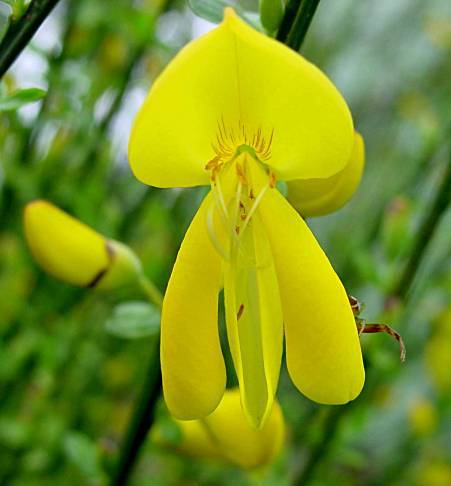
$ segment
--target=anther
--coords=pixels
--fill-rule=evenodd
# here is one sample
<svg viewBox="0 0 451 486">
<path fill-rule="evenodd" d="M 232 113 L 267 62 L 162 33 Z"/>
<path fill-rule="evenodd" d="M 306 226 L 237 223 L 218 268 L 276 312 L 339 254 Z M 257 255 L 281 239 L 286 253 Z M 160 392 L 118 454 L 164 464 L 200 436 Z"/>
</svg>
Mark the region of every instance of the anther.
<svg viewBox="0 0 451 486">
<path fill-rule="evenodd" d="M 275 173 L 271 171 L 269 174 L 269 184 L 270 188 L 274 188 L 276 185 L 276 178 Z"/>
<path fill-rule="evenodd" d="M 236 163 L 235 166 L 236 172 L 238 177 L 240 181 L 243 185 L 248 185 L 244 170 L 242 166 L 238 163 Z"/>
<path fill-rule="evenodd" d="M 237 314 L 237 319 L 238 321 L 241 317 L 244 311 L 244 304 L 240 304 Z"/>
</svg>

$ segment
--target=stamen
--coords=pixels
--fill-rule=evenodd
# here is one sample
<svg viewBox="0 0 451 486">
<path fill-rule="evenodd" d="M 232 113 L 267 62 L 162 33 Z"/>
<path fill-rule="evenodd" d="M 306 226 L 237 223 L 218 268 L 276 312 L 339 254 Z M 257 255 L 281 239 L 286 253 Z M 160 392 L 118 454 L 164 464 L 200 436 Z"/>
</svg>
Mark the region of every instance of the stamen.
<svg viewBox="0 0 451 486">
<path fill-rule="evenodd" d="M 227 220 L 229 216 L 228 213 L 220 183 L 220 178 L 217 178 L 216 182 L 216 186 L 218 198 L 224 215 Z"/>
<path fill-rule="evenodd" d="M 271 171 L 270 170 L 269 179 L 269 184 L 270 188 L 275 188 L 276 186 L 276 182 L 277 182 L 275 173 Z"/>
<path fill-rule="evenodd" d="M 242 234 L 243 233 L 250 221 L 257 208 L 266 192 L 269 189 L 270 185 L 269 183 L 262 188 L 254 201 L 252 206 L 245 220 L 241 229 Z"/>
<path fill-rule="evenodd" d="M 212 243 L 216 250 L 226 261 L 230 261 L 230 255 L 228 251 L 224 248 L 216 234 L 214 223 L 214 215 L 215 205 L 211 204 L 207 210 L 206 219 L 206 225 L 208 234 Z"/>
<path fill-rule="evenodd" d="M 239 178 L 238 180 L 237 187 L 236 191 L 232 216 L 232 220 L 231 221 L 232 225 L 236 225 L 236 224 L 238 217 L 239 209 L 241 204 L 242 184 Z M 235 233 L 238 234 L 239 232 L 239 226 L 235 226 Z"/>
</svg>

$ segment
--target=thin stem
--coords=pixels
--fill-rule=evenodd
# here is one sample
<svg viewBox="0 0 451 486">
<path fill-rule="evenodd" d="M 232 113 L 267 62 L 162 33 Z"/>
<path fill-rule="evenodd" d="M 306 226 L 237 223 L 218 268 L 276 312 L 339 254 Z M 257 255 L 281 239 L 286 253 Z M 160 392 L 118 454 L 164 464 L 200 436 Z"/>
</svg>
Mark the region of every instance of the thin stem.
<svg viewBox="0 0 451 486">
<path fill-rule="evenodd" d="M 161 309 L 162 305 L 163 297 L 160 291 L 150 279 L 143 274 L 140 279 L 139 282 L 141 288 L 151 302 Z"/>
<path fill-rule="evenodd" d="M 297 51 L 299 50 L 304 40 L 320 0 L 302 0 L 299 7 L 292 27 L 285 42 L 288 46 Z"/>
<path fill-rule="evenodd" d="M 402 300 L 407 296 L 421 262 L 425 255 L 426 250 L 451 200 L 451 147 L 450 145 L 448 157 L 449 157 L 443 172 L 441 180 L 429 212 L 425 216 L 419 226 L 417 237 L 400 278 L 391 295 Z"/>
<path fill-rule="evenodd" d="M 11 22 L 7 31 L 0 44 L 0 80 L 30 41 L 35 33 L 57 4 L 59 0 L 32 0 L 27 10 L 21 18 L 15 21 Z"/>
<path fill-rule="evenodd" d="M 293 479 L 293 484 L 301 486 L 307 484 L 313 473 L 317 465 L 328 452 L 339 425 L 341 417 L 347 412 L 354 402 L 341 407 L 331 407 L 329 410 L 329 414 L 326 419 L 322 433 L 322 440 L 314 447 L 304 468 L 300 472 L 298 476 Z"/>
<path fill-rule="evenodd" d="M 42 101 L 37 115 L 32 127 L 26 131 L 19 158 L 19 163 L 25 165 L 29 160 L 33 154 L 36 142 L 44 124 L 44 120 L 51 103 L 55 82 L 60 74 L 61 69 L 64 64 L 70 39 L 74 31 L 76 23 L 76 13 L 79 6 L 79 0 L 68 0 L 66 6 L 66 10 L 64 14 L 62 34 L 61 47 L 58 52 L 53 51 L 48 60 L 48 83 L 47 94 Z"/>
<path fill-rule="evenodd" d="M 127 483 L 130 474 L 136 462 L 140 450 L 149 430 L 154 422 L 156 405 L 161 395 L 161 375 L 159 353 L 159 338 L 156 341 L 155 351 L 150 360 L 146 374 L 146 378 L 132 414 L 131 420 L 128 426 L 121 451 L 116 471 L 111 481 L 111 486 L 123 486 Z"/>
<path fill-rule="evenodd" d="M 122 486 L 126 484 L 138 457 L 139 452 L 148 432 L 153 424 L 155 416 L 155 409 L 161 394 L 161 376 L 159 346 L 159 335 L 155 340 L 155 349 L 150 359 L 144 383 L 135 405 L 125 436 L 116 470 L 111 481 L 111 486 Z M 162 304 L 162 294 L 150 279 L 143 275 L 139 282 L 142 289 L 152 303 L 156 304 L 161 310 Z"/>
<path fill-rule="evenodd" d="M 287 39 L 289 33 L 292 27 L 302 0 L 288 0 L 282 20 L 276 36 L 276 39 L 284 43 Z"/>
</svg>

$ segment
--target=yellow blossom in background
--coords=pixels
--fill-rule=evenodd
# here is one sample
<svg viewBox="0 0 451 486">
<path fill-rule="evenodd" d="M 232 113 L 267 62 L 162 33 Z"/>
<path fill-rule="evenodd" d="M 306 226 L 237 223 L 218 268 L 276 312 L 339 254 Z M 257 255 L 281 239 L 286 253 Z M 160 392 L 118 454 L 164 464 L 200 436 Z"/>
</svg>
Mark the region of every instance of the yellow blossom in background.
<svg viewBox="0 0 451 486">
<path fill-rule="evenodd" d="M 256 430 L 249 425 L 241 409 L 239 389 L 226 390 L 220 404 L 212 414 L 202 420 L 188 421 L 175 420 L 181 431 L 181 441 L 175 445 L 171 445 L 178 451 L 189 456 L 210 459 L 217 459 L 229 462 L 243 468 L 249 469 L 267 465 L 274 461 L 282 449 L 285 436 L 285 424 L 279 404 L 275 401 L 272 411 L 265 424 L 260 430 Z M 157 428 L 153 434 L 155 442 L 165 444 Z"/>
<path fill-rule="evenodd" d="M 165 400 L 171 413 L 178 419 L 189 420 L 206 417 L 214 411 L 223 397 L 226 379 L 218 331 L 218 295 L 223 288 L 228 339 L 239 384 L 244 415 L 255 428 L 262 427 L 270 415 L 278 381 L 285 335 L 288 372 L 297 388 L 309 398 L 321 403 L 336 404 L 347 403 L 359 394 L 364 382 L 364 372 L 359 341 L 353 316 L 344 287 L 306 224 L 275 187 L 277 180 L 292 181 L 330 178 L 344 170 L 352 157 L 355 144 L 354 128 L 348 107 L 336 88 L 321 71 L 284 45 L 259 33 L 244 23 L 228 8 L 223 22 L 211 32 L 187 45 L 172 61 L 154 84 L 136 119 L 130 139 L 129 156 L 132 169 L 138 179 L 156 187 L 184 187 L 210 184 L 212 189 L 203 201 L 186 234 L 173 269 L 163 304 L 161 330 L 161 360 Z"/>
<path fill-rule="evenodd" d="M 424 354 L 425 364 L 439 393 L 445 395 L 450 393 L 451 388 L 451 306 L 448 306 L 435 321 L 432 334 L 427 343 Z"/>
<path fill-rule="evenodd" d="M 108 239 L 47 201 L 37 200 L 28 204 L 24 211 L 24 229 L 27 243 L 37 263 L 48 273 L 58 279 L 76 286 L 87 287 L 109 290 L 133 283 L 141 274 L 141 266 L 139 261 L 132 251 L 126 246 L 119 242 Z"/>
<path fill-rule="evenodd" d="M 409 421 L 413 433 L 418 436 L 426 436 L 432 434 L 436 430 L 438 423 L 438 413 L 433 403 L 427 399 L 422 397 L 415 400 L 411 405 L 409 409 Z"/>
<path fill-rule="evenodd" d="M 433 457 L 435 458 L 427 458 L 418 468 L 418 470 L 412 483 L 415 486 L 449 486 L 451 483 L 451 464 L 443 458 Z"/>
<path fill-rule="evenodd" d="M 355 135 L 353 149 L 350 157 L 344 169 L 330 177 L 326 178 L 317 178 L 291 181 L 287 183 L 288 189 L 288 193 L 287 197 L 290 202 L 299 212 L 304 217 L 311 217 L 324 215 L 336 211 L 346 204 L 353 195 L 358 187 L 362 177 L 363 173 L 365 157 L 364 148 L 364 142 L 362 136 L 356 132 Z"/>
</svg>

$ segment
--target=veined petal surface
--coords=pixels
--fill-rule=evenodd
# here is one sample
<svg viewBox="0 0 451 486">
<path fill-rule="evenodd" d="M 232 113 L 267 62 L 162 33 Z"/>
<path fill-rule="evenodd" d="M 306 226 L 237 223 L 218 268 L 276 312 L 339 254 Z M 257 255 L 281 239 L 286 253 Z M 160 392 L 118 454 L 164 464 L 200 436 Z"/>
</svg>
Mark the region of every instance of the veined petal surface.
<svg viewBox="0 0 451 486">
<path fill-rule="evenodd" d="M 224 362 L 221 350 L 218 331 L 218 295 L 221 283 L 221 265 L 219 256 L 214 249 L 209 239 L 205 228 L 206 212 L 211 200 L 210 194 L 203 201 L 190 226 L 181 245 L 167 288 L 163 303 L 161 329 L 161 360 L 164 397 L 171 414 L 178 419 L 187 420 L 201 418 L 211 413 L 219 403 L 224 393 L 226 379 Z"/>
<path fill-rule="evenodd" d="M 267 162 L 274 170 L 279 178 L 284 180 L 328 177 L 342 170 L 349 158 L 353 142 L 353 123 L 345 101 L 330 81 L 320 70 L 284 45 L 254 30 L 238 18 L 231 9 L 226 9 L 225 20 L 214 30 L 187 45 L 174 59 L 155 82 L 135 121 L 129 145 L 129 157 L 132 169 L 138 179 L 150 185 L 161 187 L 189 186 L 209 183 L 205 164 L 216 155 L 211 145 L 240 145 L 242 137 L 251 140 L 260 129 L 266 143 L 271 139 L 271 157 Z"/>
<path fill-rule="evenodd" d="M 281 297 L 285 331 L 287 364 L 290 375 L 297 388 L 310 399 L 325 404 L 343 404 L 355 398 L 361 391 L 364 381 L 364 371 L 359 340 L 354 319 L 345 290 L 325 255 L 304 221 L 281 195 L 277 190 L 270 190 L 262 201 L 260 210 L 272 248 L 278 278 Z"/>
</svg>

